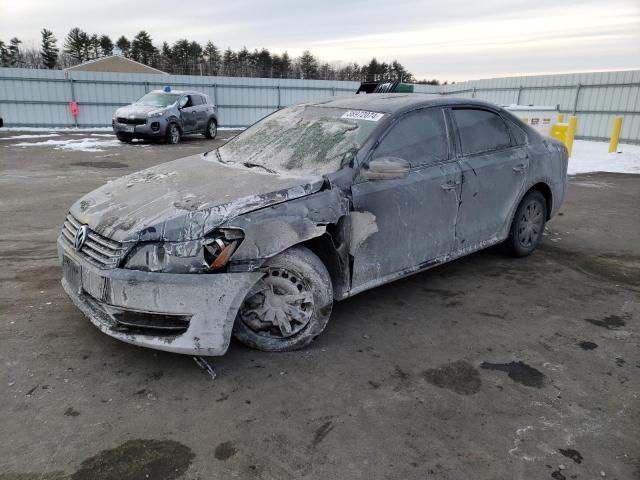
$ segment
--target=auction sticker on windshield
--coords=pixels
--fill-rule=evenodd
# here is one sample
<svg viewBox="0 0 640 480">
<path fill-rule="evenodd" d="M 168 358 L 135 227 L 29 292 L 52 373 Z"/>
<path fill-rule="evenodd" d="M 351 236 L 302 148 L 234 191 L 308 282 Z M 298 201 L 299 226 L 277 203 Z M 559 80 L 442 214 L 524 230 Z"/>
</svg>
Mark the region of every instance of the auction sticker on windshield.
<svg viewBox="0 0 640 480">
<path fill-rule="evenodd" d="M 342 115 L 341 118 L 345 119 L 364 120 L 378 122 L 384 115 L 383 113 L 366 111 L 356 110 L 349 110 Z"/>
</svg>

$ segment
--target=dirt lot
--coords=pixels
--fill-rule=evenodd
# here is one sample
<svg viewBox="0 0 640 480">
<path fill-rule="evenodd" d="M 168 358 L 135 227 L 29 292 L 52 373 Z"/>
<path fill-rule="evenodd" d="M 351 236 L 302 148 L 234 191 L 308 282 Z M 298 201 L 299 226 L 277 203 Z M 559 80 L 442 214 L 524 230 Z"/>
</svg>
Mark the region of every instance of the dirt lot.
<svg viewBox="0 0 640 480">
<path fill-rule="evenodd" d="M 112 137 L 81 134 L 51 137 L 7 139 L 20 133 L 0 132 L 0 314 L 0 479 L 217 479 L 236 478 L 393 479 L 640 479 L 640 299 L 640 175 L 590 174 L 573 177 L 561 215 L 552 221 L 541 249 L 527 259 L 513 260 L 493 249 L 365 293 L 337 304 L 329 327 L 308 350 L 286 354 L 264 354 L 233 344 L 226 356 L 209 359 L 219 375 L 214 381 L 191 358 L 130 346 L 99 333 L 73 306 L 62 291 L 54 242 L 69 206 L 80 196 L 114 177 L 210 148 L 216 143 L 196 136 L 180 145 L 116 145 Z M 23 146 L 16 143 L 51 141 L 47 144 Z"/>
</svg>

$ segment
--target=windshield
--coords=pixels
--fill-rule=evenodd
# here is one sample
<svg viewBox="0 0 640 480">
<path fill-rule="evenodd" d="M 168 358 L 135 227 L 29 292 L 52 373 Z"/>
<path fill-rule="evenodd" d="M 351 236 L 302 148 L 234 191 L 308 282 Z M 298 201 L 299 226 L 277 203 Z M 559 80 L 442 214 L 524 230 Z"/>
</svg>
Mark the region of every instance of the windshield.
<svg viewBox="0 0 640 480">
<path fill-rule="evenodd" d="M 220 162 L 237 164 L 252 168 L 257 167 L 272 173 L 306 176 L 311 175 L 319 175 L 334 172 L 350 162 L 383 115 L 379 113 L 304 105 L 297 105 L 280 110 L 252 126 L 217 150 Z"/>
<path fill-rule="evenodd" d="M 154 93 L 153 92 L 145 95 L 135 102 L 137 104 L 159 107 L 166 107 L 172 104 L 179 98 L 180 94 Z"/>
</svg>

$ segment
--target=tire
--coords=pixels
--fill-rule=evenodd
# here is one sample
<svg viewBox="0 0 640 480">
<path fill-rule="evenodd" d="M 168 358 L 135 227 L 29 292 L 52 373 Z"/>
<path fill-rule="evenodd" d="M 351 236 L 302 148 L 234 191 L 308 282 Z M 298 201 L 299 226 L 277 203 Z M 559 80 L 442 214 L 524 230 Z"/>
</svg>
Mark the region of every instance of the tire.
<svg viewBox="0 0 640 480">
<path fill-rule="evenodd" d="M 117 133 L 116 136 L 119 141 L 125 143 L 131 143 L 133 139 L 133 136 L 128 134 L 122 133 Z"/>
<path fill-rule="evenodd" d="M 284 352 L 300 349 L 308 345 L 324 330 L 330 317 L 333 303 L 333 289 L 330 275 L 321 260 L 307 248 L 300 246 L 294 246 L 267 261 L 264 266 L 265 276 L 252 289 L 247 295 L 238 313 L 233 330 L 234 337 L 245 345 L 259 350 L 271 352 Z M 288 323 L 290 331 L 286 328 Z"/>
<path fill-rule="evenodd" d="M 524 257 L 530 255 L 537 247 L 542 239 L 547 215 L 547 207 L 545 198 L 542 193 L 536 190 L 531 190 L 524 196 L 519 205 L 514 216 L 510 230 L 509 236 L 505 242 L 504 245 L 509 254 L 516 257 Z"/>
<path fill-rule="evenodd" d="M 179 126 L 175 123 L 170 123 L 167 127 L 166 135 L 166 139 L 167 143 L 172 144 L 178 144 L 181 139 L 182 133 Z"/>
<path fill-rule="evenodd" d="M 207 139 L 215 139 L 215 138 L 217 134 L 217 124 L 215 120 L 211 119 L 210 119 L 208 123 L 204 134 Z"/>
</svg>

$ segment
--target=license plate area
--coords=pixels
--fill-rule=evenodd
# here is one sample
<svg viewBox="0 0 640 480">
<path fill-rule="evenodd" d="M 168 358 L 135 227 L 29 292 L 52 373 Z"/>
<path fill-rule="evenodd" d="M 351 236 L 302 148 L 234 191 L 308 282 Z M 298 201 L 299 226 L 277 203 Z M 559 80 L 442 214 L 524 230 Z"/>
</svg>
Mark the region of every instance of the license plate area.
<svg viewBox="0 0 640 480">
<path fill-rule="evenodd" d="M 76 292 L 80 293 L 82 290 L 82 269 L 80 265 L 76 262 L 67 256 L 63 254 L 62 265 L 63 271 L 63 275 L 66 281 L 72 289 Z"/>
<path fill-rule="evenodd" d="M 133 125 L 125 125 L 124 130 L 125 132 L 132 133 L 135 131 L 135 126 Z"/>
</svg>

